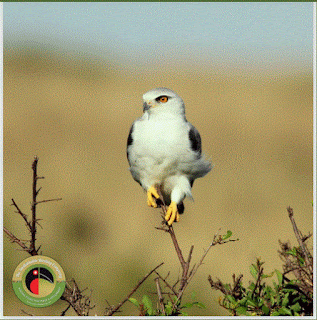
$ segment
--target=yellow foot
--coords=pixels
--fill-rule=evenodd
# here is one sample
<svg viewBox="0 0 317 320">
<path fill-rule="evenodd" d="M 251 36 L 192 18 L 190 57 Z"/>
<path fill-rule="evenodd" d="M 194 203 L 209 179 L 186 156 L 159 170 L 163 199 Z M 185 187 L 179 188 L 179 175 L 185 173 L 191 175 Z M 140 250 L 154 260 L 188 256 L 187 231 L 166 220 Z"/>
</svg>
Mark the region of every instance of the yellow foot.
<svg viewBox="0 0 317 320">
<path fill-rule="evenodd" d="M 176 202 L 174 202 L 172 201 L 167 211 L 165 217 L 166 222 L 167 220 L 168 225 L 173 225 L 171 224 L 175 221 L 178 222 L 179 220 L 179 215 Z"/>
<path fill-rule="evenodd" d="M 157 206 L 155 199 L 153 199 L 153 197 L 157 199 L 159 199 L 159 195 L 156 189 L 153 186 L 151 187 L 147 190 L 147 202 L 148 206 L 156 208 Z"/>
</svg>

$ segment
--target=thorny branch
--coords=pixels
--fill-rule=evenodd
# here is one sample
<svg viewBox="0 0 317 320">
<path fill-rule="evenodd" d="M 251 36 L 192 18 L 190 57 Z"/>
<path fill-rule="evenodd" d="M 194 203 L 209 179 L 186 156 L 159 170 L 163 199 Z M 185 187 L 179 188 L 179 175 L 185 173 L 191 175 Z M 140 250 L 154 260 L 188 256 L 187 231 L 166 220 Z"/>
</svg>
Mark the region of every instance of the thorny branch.
<svg viewBox="0 0 317 320">
<path fill-rule="evenodd" d="M 224 244 L 233 241 L 238 241 L 236 240 L 223 240 L 219 233 L 215 234 L 213 240 L 207 249 L 202 256 L 199 262 L 190 269 L 190 265 L 194 248 L 194 245 L 191 246 L 186 261 L 178 243 L 177 238 L 172 225 L 170 226 L 166 223 L 165 218 L 164 219 L 167 209 L 160 191 L 159 189 L 158 192 L 161 196 L 160 199 L 162 211 L 162 227 L 156 227 L 156 229 L 164 231 L 169 234 L 171 238 L 182 269 L 182 275 L 179 284 L 178 288 L 176 289 L 178 281 L 173 285 L 169 284 L 157 271 L 156 274 L 160 277 L 156 279 L 157 284 L 161 279 L 167 288 L 171 291 L 169 294 L 175 296 L 173 307 L 175 311 L 175 314 L 178 314 L 178 307 L 180 303 L 185 290 L 196 273 L 198 269 L 202 264 L 210 249 L 214 246 L 218 244 Z M 157 292 L 159 298 L 161 293 L 159 291 L 159 287 L 157 287 Z M 163 300 L 159 299 L 160 304 L 161 306 Z"/>
<path fill-rule="evenodd" d="M 137 290 L 146 279 L 161 266 L 164 264 L 163 262 L 161 263 L 153 269 L 141 279 L 138 283 L 127 296 L 127 297 L 120 302 L 117 306 L 110 306 L 106 311 L 106 316 L 110 316 L 119 311 L 119 310 L 125 302 L 127 302 L 134 292 L 138 291 Z"/>
<path fill-rule="evenodd" d="M 4 228 L 4 232 L 7 234 L 11 241 L 17 243 L 22 249 L 28 253 L 33 256 L 38 254 L 40 247 L 36 248 L 36 240 L 37 226 L 39 219 L 37 219 L 36 214 L 37 214 L 36 209 L 37 204 L 44 202 L 61 200 L 61 198 L 37 201 L 37 196 L 41 188 L 37 189 L 37 179 L 44 179 L 44 177 L 40 177 L 37 175 L 37 171 L 38 157 L 35 157 L 32 166 L 33 175 L 32 188 L 31 219 L 29 220 L 26 214 L 23 213 L 17 204 L 13 198 L 12 200 L 12 204 L 16 209 L 18 214 L 22 217 L 25 222 L 30 234 L 29 246 L 26 245 L 26 241 L 22 241 L 10 232 L 8 229 Z"/>
<path fill-rule="evenodd" d="M 304 256 L 305 262 L 309 271 L 312 277 L 313 273 L 313 267 L 312 258 L 310 254 L 304 241 L 308 239 L 311 235 L 304 237 L 298 228 L 295 222 L 293 214 L 293 209 L 290 207 L 287 208 L 289 218 L 290 218 L 293 228 L 295 235 L 302 251 Z"/>
<path fill-rule="evenodd" d="M 32 164 L 33 175 L 32 192 L 32 200 L 31 209 L 32 213 L 31 228 L 31 234 L 30 253 L 31 255 L 35 255 L 39 252 L 36 249 L 35 245 L 36 237 L 36 231 L 37 233 L 36 224 L 37 221 L 36 216 L 36 199 L 39 191 L 37 189 L 37 182 L 38 178 L 37 173 L 37 167 L 38 159 L 36 156 Z"/>
<path fill-rule="evenodd" d="M 264 270 L 264 267 L 263 269 L 262 264 L 258 258 L 257 260 L 257 267 L 258 271 L 257 278 L 255 285 L 252 291 L 252 296 L 251 294 L 252 298 L 253 298 L 257 289 L 259 288 L 259 295 L 261 291 L 261 282 Z"/>
<path fill-rule="evenodd" d="M 3 229 L 6 234 L 7 234 L 10 239 L 12 243 L 17 243 L 23 250 L 28 252 L 29 250 L 29 249 L 23 241 L 19 239 L 7 229 L 4 227 Z"/>
<path fill-rule="evenodd" d="M 241 285 L 241 281 L 243 277 L 243 276 L 241 273 L 237 278 L 235 274 L 232 275 L 233 281 L 233 285 L 229 284 L 227 285 L 223 284 L 223 282 L 218 279 L 217 281 L 213 281 L 211 276 L 209 274 L 208 279 L 208 280 L 210 284 L 213 289 L 221 291 L 224 295 L 231 295 L 235 298 L 240 298 L 241 296 L 241 291 L 240 289 Z"/>
<path fill-rule="evenodd" d="M 166 278 L 163 278 L 159 273 L 155 271 L 155 272 L 158 276 L 164 283 L 166 286 L 167 287 L 171 290 L 174 295 L 177 296 L 177 292 L 175 291 L 174 286 L 171 286 L 166 280 Z"/>
<path fill-rule="evenodd" d="M 75 280 L 76 279 L 70 279 L 72 280 L 66 282 L 66 285 L 65 290 L 62 297 L 61 296 L 61 300 L 65 300 L 69 304 L 65 310 L 61 313 L 61 316 L 65 316 L 66 312 L 68 311 L 71 306 L 78 316 L 89 316 L 89 311 L 95 307 L 96 306 L 91 306 L 91 301 L 90 296 L 91 295 L 87 296 L 82 293 L 87 289 L 81 290 L 80 290 Z"/>
<path fill-rule="evenodd" d="M 22 212 L 16 203 L 13 198 L 11 199 L 12 203 L 11 205 L 12 205 L 17 209 L 17 213 L 19 213 L 22 217 L 26 223 L 27 226 L 30 232 L 31 232 L 32 226 L 31 228 L 31 224 L 28 220 L 27 215 Z"/>
<path fill-rule="evenodd" d="M 279 252 L 281 259 L 285 262 L 283 267 L 284 271 L 284 276 L 292 272 L 299 281 L 300 279 L 300 287 L 308 296 L 313 294 L 313 282 L 314 278 L 313 273 L 313 257 L 308 248 L 306 242 L 312 235 L 310 232 L 307 236 L 302 234 L 298 228 L 294 218 L 293 209 L 288 206 L 287 210 L 289 218 L 292 224 L 293 230 L 299 245 L 299 247 L 297 248 L 292 249 L 289 243 L 285 242 L 279 241 L 281 249 Z M 288 254 L 295 249 L 297 250 L 297 255 Z M 298 260 L 302 258 L 302 262 Z"/>
<path fill-rule="evenodd" d="M 23 213 L 13 198 L 12 200 L 12 204 L 16 209 L 18 214 L 22 217 L 25 222 L 27 227 L 30 234 L 30 240 L 26 241 L 23 241 L 17 237 L 10 231 L 4 227 L 3 229 L 5 233 L 13 243 L 17 243 L 22 249 L 22 250 L 28 252 L 31 256 L 38 255 L 40 247 L 36 248 L 36 236 L 37 230 L 36 228 L 39 220 L 37 217 L 37 211 L 36 211 L 38 203 L 43 203 L 51 201 L 57 201 L 62 199 L 60 198 L 38 201 L 37 197 L 41 188 L 37 189 L 37 180 L 45 178 L 37 176 L 37 171 L 38 157 L 35 157 L 32 166 L 33 173 L 32 188 L 31 218 L 29 221 L 27 215 Z M 83 291 L 80 291 L 74 279 L 70 281 L 74 283 L 74 286 L 72 289 L 68 283 L 67 284 L 64 293 L 61 299 L 69 303 L 68 307 L 63 311 L 61 315 L 65 315 L 69 308 L 72 307 L 76 313 L 76 314 L 80 316 L 89 314 L 89 310 L 93 308 L 90 304 L 90 297 L 83 295 Z"/>
</svg>

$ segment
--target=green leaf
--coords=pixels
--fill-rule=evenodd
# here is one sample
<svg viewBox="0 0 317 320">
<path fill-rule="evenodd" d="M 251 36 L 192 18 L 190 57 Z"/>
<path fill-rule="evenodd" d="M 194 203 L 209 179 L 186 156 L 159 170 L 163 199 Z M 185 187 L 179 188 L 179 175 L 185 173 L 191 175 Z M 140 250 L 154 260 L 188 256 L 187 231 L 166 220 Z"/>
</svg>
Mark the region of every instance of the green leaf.
<svg viewBox="0 0 317 320">
<path fill-rule="evenodd" d="M 269 286 L 265 286 L 263 289 L 263 293 L 266 299 L 269 299 L 271 296 L 273 292 L 273 289 Z"/>
<path fill-rule="evenodd" d="M 251 282 L 248 288 L 249 290 L 253 291 L 255 287 L 255 283 L 253 282 Z M 251 295 L 251 292 L 250 293 Z"/>
<path fill-rule="evenodd" d="M 261 278 L 268 278 L 273 276 L 274 275 L 274 271 L 269 274 L 262 274 Z"/>
<path fill-rule="evenodd" d="M 247 303 L 247 297 L 243 297 L 240 301 L 239 299 L 239 305 L 242 306 L 246 306 L 247 305 L 246 301 Z"/>
<path fill-rule="evenodd" d="M 235 298 L 231 295 L 227 295 L 225 296 L 230 303 L 235 304 L 236 302 Z"/>
<path fill-rule="evenodd" d="M 290 309 L 289 311 L 289 309 L 285 307 L 281 307 L 278 311 L 279 315 L 287 315 L 292 316 L 292 313 Z"/>
<path fill-rule="evenodd" d="M 289 293 L 288 293 L 283 297 L 282 302 L 282 306 L 287 306 L 289 303 Z"/>
<path fill-rule="evenodd" d="M 172 305 L 170 301 L 165 305 L 165 312 L 167 316 L 171 315 L 172 313 Z"/>
<path fill-rule="evenodd" d="M 297 301 L 297 303 L 289 307 L 289 308 L 295 312 L 299 312 L 301 309 L 301 307 L 299 303 Z"/>
<path fill-rule="evenodd" d="M 142 299 L 142 302 L 147 312 L 150 316 L 154 314 L 153 305 L 152 307 L 152 302 L 148 296 L 146 295 L 144 295 Z"/>
<path fill-rule="evenodd" d="M 298 253 L 297 252 L 296 248 L 294 247 L 293 249 L 286 252 L 285 253 L 296 257 Z"/>
<path fill-rule="evenodd" d="M 298 255 L 297 257 L 299 261 L 301 266 L 304 266 L 305 265 L 305 261 L 304 258 Z"/>
<path fill-rule="evenodd" d="M 252 276 L 256 279 L 258 278 L 258 270 L 254 264 L 253 263 L 250 267 L 250 272 Z"/>
<path fill-rule="evenodd" d="M 248 299 L 247 302 L 247 304 L 253 307 L 256 307 L 257 305 L 257 304 L 254 300 L 250 299 Z"/>
<path fill-rule="evenodd" d="M 204 309 L 206 309 L 206 307 L 203 303 L 197 302 L 195 302 L 194 305 L 199 308 Z"/>
<path fill-rule="evenodd" d="M 279 270 L 275 269 L 275 272 L 277 276 L 278 280 L 280 286 L 282 286 L 283 280 L 283 276 L 281 272 Z"/>
<path fill-rule="evenodd" d="M 265 305 L 262 306 L 262 311 L 264 315 L 269 315 L 270 313 L 270 309 Z"/>
<path fill-rule="evenodd" d="M 238 316 L 241 315 L 247 315 L 247 307 L 239 306 L 241 307 L 236 308 L 235 310 Z"/>
<path fill-rule="evenodd" d="M 227 231 L 226 235 L 222 236 L 222 240 L 225 240 L 231 237 L 232 235 L 232 231 L 231 230 L 227 230 Z"/>
<path fill-rule="evenodd" d="M 140 306 L 139 302 L 134 298 L 129 298 L 129 301 L 137 307 L 139 308 Z"/>
<path fill-rule="evenodd" d="M 190 302 L 186 303 L 180 308 L 190 308 L 195 304 L 193 303 L 188 303 Z"/>
<path fill-rule="evenodd" d="M 203 303 L 197 302 L 191 302 L 193 303 L 187 302 L 189 303 L 185 303 L 181 308 L 190 308 L 194 306 L 198 307 L 199 308 L 206 308 L 206 307 Z"/>
</svg>

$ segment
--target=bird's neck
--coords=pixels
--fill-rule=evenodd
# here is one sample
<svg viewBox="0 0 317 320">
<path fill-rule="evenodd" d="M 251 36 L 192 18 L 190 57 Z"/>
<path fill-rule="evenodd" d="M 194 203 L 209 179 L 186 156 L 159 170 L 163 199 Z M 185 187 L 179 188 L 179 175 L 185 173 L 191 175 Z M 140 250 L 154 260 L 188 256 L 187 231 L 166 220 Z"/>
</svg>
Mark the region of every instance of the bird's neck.
<svg viewBox="0 0 317 320">
<path fill-rule="evenodd" d="M 186 121 L 185 113 L 184 110 L 172 110 L 174 111 L 168 110 L 168 111 L 157 108 L 158 109 L 150 109 L 144 112 L 144 118 L 154 120 L 165 120 L 182 119 Z"/>
</svg>

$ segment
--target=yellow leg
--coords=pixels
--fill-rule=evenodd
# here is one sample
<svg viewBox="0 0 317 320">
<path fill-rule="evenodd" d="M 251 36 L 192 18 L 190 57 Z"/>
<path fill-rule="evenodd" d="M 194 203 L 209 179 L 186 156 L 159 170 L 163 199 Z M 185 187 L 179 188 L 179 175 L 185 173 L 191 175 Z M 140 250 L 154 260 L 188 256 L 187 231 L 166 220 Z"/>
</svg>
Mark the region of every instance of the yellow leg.
<svg viewBox="0 0 317 320">
<path fill-rule="evenodd" d="M 157 191 L 153 185 L 152 187 L 150 187 L 147 191 L 147 202 L 148 206 L 156 208 L 157 206 L 155 199 L 153 199 L 153 197 L 157 199 L 159 199 L 159 196 Z"/>
<path fill-rule="evenodd" d="M 166 222 L 167 220 L 168 225 L 172 225 L 173 222 L 176 221 L 178 222 L 179 220 L 179 214 L 177 208 L 177 203 L 172 201 L 167 211 L 165 217 Z"/>
</svg>

